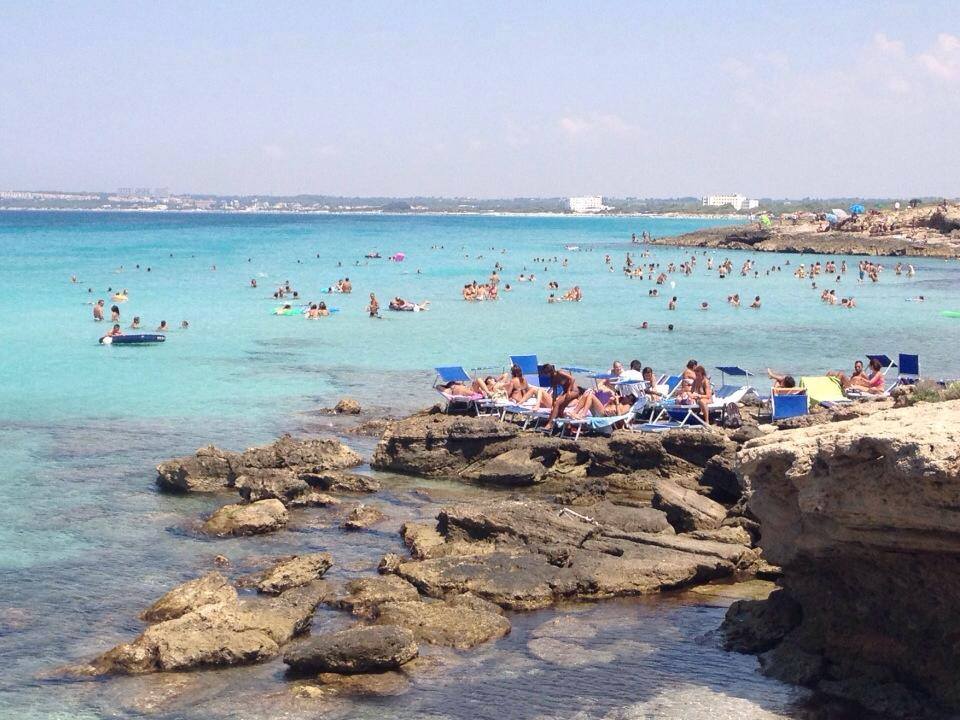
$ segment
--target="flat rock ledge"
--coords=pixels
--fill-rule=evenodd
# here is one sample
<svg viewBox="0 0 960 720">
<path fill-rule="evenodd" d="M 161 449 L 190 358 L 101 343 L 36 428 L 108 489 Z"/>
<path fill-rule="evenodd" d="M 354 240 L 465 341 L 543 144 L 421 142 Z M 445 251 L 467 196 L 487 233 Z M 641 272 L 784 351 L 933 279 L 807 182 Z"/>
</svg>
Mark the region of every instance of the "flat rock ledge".
<svg viewBox="0 0 960 720">
<path fill-rule="evenodd" d="M 402 577 L 428 598 L 446 599 L 467 593 L 504 608 L 522 610 L 542 608 L 563 600 L 580 600 L 655 593 L 737 574 L 749 574 L 757 566 L 759 553 L 746 544 L 705 540 L 675 531 L 661 510 L 599 503 L 570 510 L 543 500 L 525 498 L 456 505 L 441 510 L 436 527 L 407 523 L 401 533 L 413 557 L 408 560 L 394 556 L 385 559 L 380 570 Z"/>
</svg>

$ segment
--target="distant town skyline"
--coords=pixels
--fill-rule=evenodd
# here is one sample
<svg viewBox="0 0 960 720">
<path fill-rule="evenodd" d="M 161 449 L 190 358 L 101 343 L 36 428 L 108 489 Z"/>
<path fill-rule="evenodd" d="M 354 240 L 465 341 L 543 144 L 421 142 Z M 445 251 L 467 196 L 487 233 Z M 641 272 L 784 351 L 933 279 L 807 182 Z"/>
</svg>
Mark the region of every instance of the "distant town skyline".
<svg viewBox="0 0 960 720">
<path fill-rule="evenodd" d="M 169 189 L 172 193 L 284 196 L 542 198 L 594 195 L 663 198 L 742 192 L 747 198 L 957 196 L 960 192 L 954 169 L 960 165 L 960 4 L 954 2 L 740 3 L 724 1 L 670 3 L 486 3 L 474 7 L 428 2 L 405 5 L 283 3 L 268 11 L 262 4 L 239 2 L 226 11 L 211 4 L 176 2 L 155 6 L 105 2 L 14 4 L 4 9 L 4 42 L 0 45 L 0 189 L 114 192 L 121 187 Z"/>
</svg>

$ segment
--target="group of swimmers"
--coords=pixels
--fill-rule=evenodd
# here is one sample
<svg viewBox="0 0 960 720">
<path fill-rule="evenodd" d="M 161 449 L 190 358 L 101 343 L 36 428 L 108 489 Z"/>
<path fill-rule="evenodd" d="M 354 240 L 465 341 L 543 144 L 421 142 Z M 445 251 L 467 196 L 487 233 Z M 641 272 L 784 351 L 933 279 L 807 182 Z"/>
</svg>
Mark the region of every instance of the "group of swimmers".
<svg viewBox="0 0 960 720">
<path fill-rule="evenodd" d="M 121 321 L 121 312 L 118 304 L 113 304 L 110 309 L 110 322 L 114 324 L 110 331 L 107 332 L 106 336 L 115 337 L 123 334 L 120 323 Z M 93 318 L 95 322 L 101 322 L 105 320 L 104 314 L 105 302 L 103 299 L 98 299 L 92 306 Z M 143 330 L 142 322 L 139 315 L 133 317 L 132 321 L 129 327 L 130 330 Z M 170 328 L 166 320 L 162 320 L 155 331 L 161 333 L 168 331 Z M 189 322 L 186 320 L 182 320 L 180 324 L 180 329 L 189 329 Z M 123 290 L 124 301 L 128 298 L 128 292 Z M 116 293 L 113 298 L 117 297 Z"/>
</svg>

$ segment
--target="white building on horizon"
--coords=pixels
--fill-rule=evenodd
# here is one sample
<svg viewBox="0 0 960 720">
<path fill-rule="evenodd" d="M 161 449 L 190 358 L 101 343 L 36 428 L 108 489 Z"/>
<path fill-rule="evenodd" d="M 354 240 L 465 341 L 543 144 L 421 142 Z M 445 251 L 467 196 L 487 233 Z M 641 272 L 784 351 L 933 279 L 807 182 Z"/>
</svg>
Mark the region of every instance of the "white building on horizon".
<svg viewBox="0 0 960 720">
<path fill-rule="evenodd" d="M 755 199 L 750 199 L 738 193 L 731 195 L 711 195 L 702 198 L 702 206 L 715 207 L 720 207 L 726 205 L 730 205 L 737 211 L 744 209 L 753 209 L 759 206 L 759 201 Z"/>
<path fill-rule="evenodd" d="M 578 213 L 592 213 L 601 212 L 607 208 L 603 205 L 602 196 L 582 196 L 578 197 L 568 197 L 568 207 L 571 212 Z"/>
</svg>

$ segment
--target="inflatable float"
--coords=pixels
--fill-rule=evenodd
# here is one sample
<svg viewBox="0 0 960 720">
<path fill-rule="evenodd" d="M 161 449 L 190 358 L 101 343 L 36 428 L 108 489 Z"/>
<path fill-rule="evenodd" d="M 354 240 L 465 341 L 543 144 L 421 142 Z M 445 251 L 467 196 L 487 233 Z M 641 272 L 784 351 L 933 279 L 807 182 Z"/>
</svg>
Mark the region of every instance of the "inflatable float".
<svg viewBox="0 0 960 720">
<path fill-rule="evenodd" d="M 944 310 L 940 312 L 942 316 L 950 318 L 960 318 L 960 311 L 948 310 Z"/>
<path fill-rule="evenodd" d="M 151 334 L 134 334 L 114 336 L 105 336 L 100 338 L 99 343 L 104 345 L 123 344 L 148 344 L 161 343 L 165 341 L 165 335 L 153 333 Z"/>
</svg>

